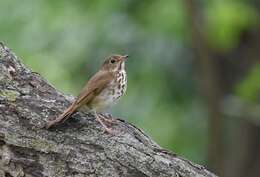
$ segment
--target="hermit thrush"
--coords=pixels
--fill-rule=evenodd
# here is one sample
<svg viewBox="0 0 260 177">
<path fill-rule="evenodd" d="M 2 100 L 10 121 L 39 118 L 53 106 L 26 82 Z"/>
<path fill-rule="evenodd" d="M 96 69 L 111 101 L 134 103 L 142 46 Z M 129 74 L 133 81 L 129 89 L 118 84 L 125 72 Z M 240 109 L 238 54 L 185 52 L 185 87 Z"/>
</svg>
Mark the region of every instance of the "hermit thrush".
<svg viewBox="0 0 260 177">
<path fill-rule="evenodd" d="M 63 122 L 67 119 L 76 111 L 82 108 L 86 109 L 94 113 L 95 117 L 100 124 L 104 127 L 107 132 L 111 133 L 112 131 L 104 122 L 104 118 L 96 113 L 99 112 L 112 105 L 125 93 L 127 85 L 127 78 L 125 68 L 125 61 L 128 57 L 128 55 L 120 56 L 122 55 L 114 55 L 107 58 L 103 63 L 100 70 L 90 79 L 82 90 L 77 98 L 61 115 L 54 120 L 48 122 L 46 127 L 49 128 L 61 122 Z"/>
</svg>

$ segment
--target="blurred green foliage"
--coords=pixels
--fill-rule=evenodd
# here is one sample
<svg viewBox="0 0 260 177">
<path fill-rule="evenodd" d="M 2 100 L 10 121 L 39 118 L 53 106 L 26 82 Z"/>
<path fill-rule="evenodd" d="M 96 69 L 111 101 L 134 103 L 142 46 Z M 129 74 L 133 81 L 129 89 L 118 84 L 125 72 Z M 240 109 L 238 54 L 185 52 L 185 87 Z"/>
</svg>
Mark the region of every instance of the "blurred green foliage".
<svg viewBox="0 0 260 177">
<path fill-rule="evenodd" d="M 260 64 L 258 64 L 254 66 L 246 77 L 237 85 L 236 90 L 237 95 L 239 95 L 239 97 L 245 101 L 253 103 L 255 103 L 259 102 L 260 80 Z"/>
<path fill-rule="evenodd" d="M 210 42 L 215 47 L 225 51 L 233 48 L 237 47 L 239 39 L 240 33 L 247 29 L 251 26 L 256 24 L 258 19 L 257 17 L 257 13 L 256 9 L 248 4 L 246 0 L 213 0 L 209 2 L 207 10 L 206 8 L 207 25 L 207 29 Z"/>
<path fill-rule="evenodd" d="M 127 94 L 118 105 L 112 108 L 113 115 L 124 118 L 142 128 L 162 146 L 197 162 L 205 162 L 207 138 L 207 116 L 206 109 L 196 88 L 192 59 L 193 55 L 190 48 L 191 35 L 188 25 L 187 14 L 182 0 L 147 1 L 127 0 L 106 0 L 86 1 L 80 0 L 70 1 L 36 0 L 13 1 L 0 0 L 0 20 L 1 24 L 0 31 L 1 39 L 30 67 L 41 74 L 56 87 L 66 93 L 76 95 L 91 75 L 96 72 L 104 57 L 115 53 L 131 55 L 127 65 L 129 84 Z M 210 42 L 215 49 L 227 50 L 237 45 L 238 36 L 243 29 L 255 23 L 257 16 L 255 10 L 244 1 L 210 0 L 212 1 L 201 1 L 206 22 L 206 27 Z M 241 87 L 239 93 L 252 97 L 246 93 L 258 86 L 253 84 L 258 80 L 259 70 L 253 72 L 247 81 Z"/>
</svg>

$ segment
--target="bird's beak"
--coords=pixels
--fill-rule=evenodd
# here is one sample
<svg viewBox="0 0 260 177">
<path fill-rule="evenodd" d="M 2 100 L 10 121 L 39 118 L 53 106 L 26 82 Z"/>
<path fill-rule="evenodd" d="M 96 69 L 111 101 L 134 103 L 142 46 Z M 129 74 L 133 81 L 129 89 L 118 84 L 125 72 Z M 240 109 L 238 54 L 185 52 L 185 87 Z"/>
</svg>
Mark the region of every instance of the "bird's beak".
<svg viewBox="0 0 260 177">
<path fill-rule="evenodd" d="M 129 56 L 127 55 L 123 55 L 121 58 L 122 61 L 126 61 L 124 60 L 128 59 Z"/>
</svg>

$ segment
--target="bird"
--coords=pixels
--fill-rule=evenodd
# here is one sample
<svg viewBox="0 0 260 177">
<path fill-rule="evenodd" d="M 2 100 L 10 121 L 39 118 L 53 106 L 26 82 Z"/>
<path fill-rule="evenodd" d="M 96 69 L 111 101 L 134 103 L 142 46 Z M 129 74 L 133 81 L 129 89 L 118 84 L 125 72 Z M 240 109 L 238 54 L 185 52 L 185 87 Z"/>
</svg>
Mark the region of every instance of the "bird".
<svg viewBox="0 0 260 177">
<path fill-rule="evenodd" d="M 115 104 L 119 99 L 121 97 L 125 94 L 127 87 L 127 76 L 125 68 L 125 62 L 129 55 L 113 55 L 106 58 L 100 68 L 98 72 L 92 76 L 83 88 L 78 96 L 72 104 L 61 114 L 55 119 L 47 122 L 46 128 L 48 129 L 61 123 L 65 121 L 73 115 L 76 111 L 81 110 L 86 110 L 89 112 L 93 113 L 96 119 L 108 133 L 113 133 L 113 130 L 106 125 L 104 121 L 112 121 L 106 119 L 102 116 L 98 114 L 105 109 Z"/>
</svg>

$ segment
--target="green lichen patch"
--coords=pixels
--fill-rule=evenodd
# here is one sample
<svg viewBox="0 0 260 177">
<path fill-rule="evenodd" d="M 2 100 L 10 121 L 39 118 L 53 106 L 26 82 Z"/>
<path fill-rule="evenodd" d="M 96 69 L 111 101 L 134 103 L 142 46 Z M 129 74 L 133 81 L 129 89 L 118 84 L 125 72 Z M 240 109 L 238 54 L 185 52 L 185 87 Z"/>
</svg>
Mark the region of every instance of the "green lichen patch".
<svg viewBox="0 0 260 177">
<path fill-rule="evenodd" d="M 10 90 L 4 89 L 6 90 L 0 90 L 0 99 L 8 100 L 8 101 L 12 102 L 16 101 L 16 99 L 19 95 L 20 97 L 20 93 L 16 91 Z"/>
<path fill-rule="evenodd" d="M 49 153 L 47 152 L 58 152 L 57 145 L 58 144 L 53 143 L 41 138 L 36 136 L 36 135 L 32 133 L 30 134 L 34 136 L 28 137 L 26 137 L 18 135 L 19 134 L 17 130 L 17 132 L 11 134 L 7 134 L 5 135 L 5 139 L 6 143 L 21 147 L 25 147 L 33 149 L 37 151 Z M 29 133 L 31 132 L 26 132 Z"/>
</svg>

